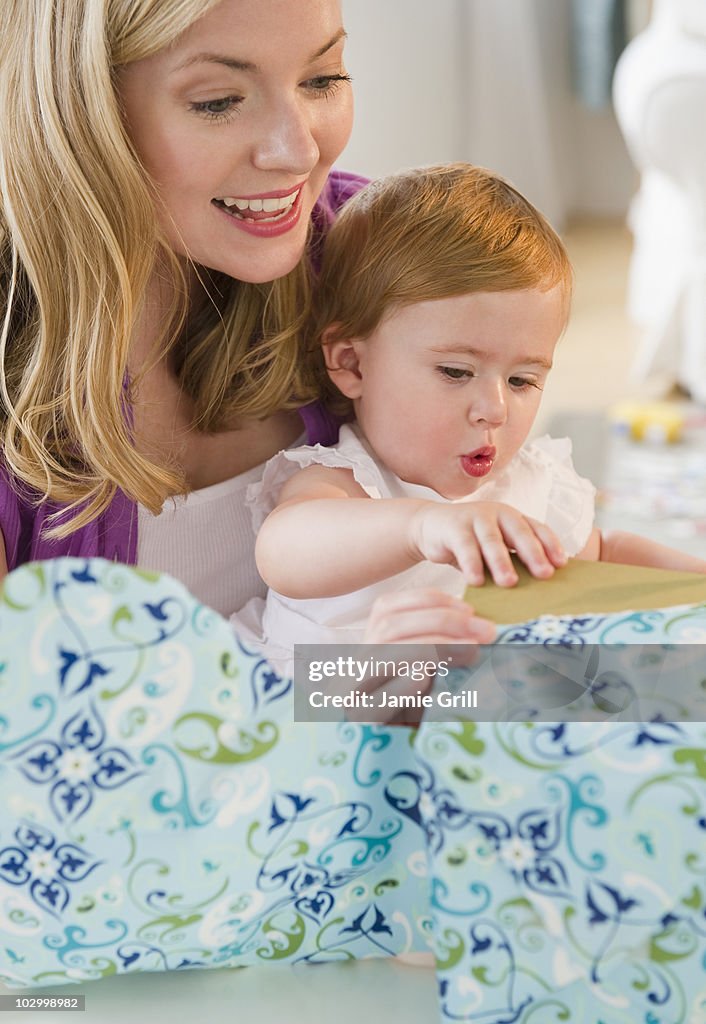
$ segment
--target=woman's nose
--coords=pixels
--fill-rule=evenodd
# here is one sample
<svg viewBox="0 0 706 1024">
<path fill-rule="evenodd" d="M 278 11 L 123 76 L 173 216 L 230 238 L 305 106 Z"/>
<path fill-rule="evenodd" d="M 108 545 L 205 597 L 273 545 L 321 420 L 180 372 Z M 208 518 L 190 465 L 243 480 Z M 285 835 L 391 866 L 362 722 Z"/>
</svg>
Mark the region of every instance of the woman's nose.
<svg viewBox="0 0 706 1024">
<path fill-rule="evenodd" d="M 305 175 L 312 171 L 319 159 L 319 148 L 306 109 L 302 109 L 296 102 L 279 103 L 260 123 L 260 134 L 253 147 L 253 163 L 258 169 L 286 171 L 298 175 Z"/>
<path fill-rule="evenodd" d="M 475 423 L 484 423 L 491 427 L 497 428 L 506 422 L 507 415 L 507 404 L 504 384 L 501 380 L 484 382 L 479 380 L 474 392 L 469 411 L 469 419 Z"/>
</svg>

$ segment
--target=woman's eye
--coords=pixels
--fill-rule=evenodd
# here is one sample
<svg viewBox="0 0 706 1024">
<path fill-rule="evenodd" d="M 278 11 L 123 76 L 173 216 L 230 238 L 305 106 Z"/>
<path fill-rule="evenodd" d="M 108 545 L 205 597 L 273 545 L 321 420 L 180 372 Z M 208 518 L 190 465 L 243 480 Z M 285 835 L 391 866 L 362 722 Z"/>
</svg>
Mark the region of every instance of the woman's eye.
<svg viewBox="0 0 706 1024">
<path fill-rule="evenodd" d="M 202 114 L 209 118 L 218 120 L 225 118 L 234 111 L 241 101 L 241 97 L 237 96 L 227 96 L 216 99 L 199 102 L 195 102 L 191 104 L 191 109 L 198 113 Z"/>
<path fill-rule="evenodd" d="M 452 380 L 458 380 L 473 377 L 473 372 L 465 368 L 448 366 L 440 366 L 438 369 L 442 376 Z"/>
<path fill-rule="evenodd" d="M 317 76 L 308 80 L 304 84 L 309 90 L 320 95 L 327 95 L 333 93 L 342 83 L 350 83 L 352 80 L 349 75 L 342 73 L 337 74 Z"/>
</svg>

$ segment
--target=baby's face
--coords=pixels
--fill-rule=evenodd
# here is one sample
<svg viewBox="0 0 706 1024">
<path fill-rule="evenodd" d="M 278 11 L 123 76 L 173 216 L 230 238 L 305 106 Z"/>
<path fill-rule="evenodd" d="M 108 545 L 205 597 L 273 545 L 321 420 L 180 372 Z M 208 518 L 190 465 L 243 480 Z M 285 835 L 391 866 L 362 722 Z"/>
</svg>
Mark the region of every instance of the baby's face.
<svg viewBox="0 0 706 1024">
<path fill-rule="evenodd" d="M 465 497 L 506 466 L 527 438 L 540 404 L 543 386 L 551 366 L 555 347 L 565 325 L 565 304 L 560 287 L 543 292 L 538 289 L 477 293 L 405 306 L 386 318 L 367 340 L 357 343 L 361 394 L 355 403 L 357 418 L 370 445 L 384 464 L 405 481 L 430 487 L 448 499 Z"/>
</svg>

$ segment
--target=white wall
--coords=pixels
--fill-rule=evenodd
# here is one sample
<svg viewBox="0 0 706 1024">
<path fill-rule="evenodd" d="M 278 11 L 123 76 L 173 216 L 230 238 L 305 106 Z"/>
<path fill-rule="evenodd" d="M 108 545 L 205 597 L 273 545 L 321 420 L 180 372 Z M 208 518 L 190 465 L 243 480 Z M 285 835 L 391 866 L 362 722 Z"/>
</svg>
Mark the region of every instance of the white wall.
<svg viewBox="0 0 706 1024">
<path fill-rule="evenodd" d="M 356 128 L 340 164 L 373 176 L 411 165 L 461 159 L 489 166 L 512 179 L 560 228 L 571 213 L 623 217 L 637 181 L 612 112 L 585 111 L 570 90 L 569 0 L 343 0 L 345 21 L 349 34 L 348 61 L 356 96 Z"/>
<path fill-rule="evenodd" d="M 550 109 L 550 127 L 560 186 L 566 211 L 570 214 L 581 214 L 597 216 L 620 216 L 625 214 L 630 199 L 637 188 L 637 174 L 630 160 L 612 109 L 597 111 L 585 109 L 571 88 L 570 45 L 570 18 L 568 0 L 530 0 L 536 7 L 548 105 Z M 645 7 L 633 2 L 630 8 L 633 32 L 643 27 L 647 19 Z"/>
<path fill-rule="evenodd" d="M 462 40 L 458 36 L 465 0 L 343 0 L 344 21 L 349 34 L 346 50 L 348 69 L 353 78 L 356 103 L 356 120 L 353 136 L 341 164 L 374 177 L 406 166 L 465 159 L 466 145 L 463 117 L 464 99 L 462 63 Z"/>
</svg>

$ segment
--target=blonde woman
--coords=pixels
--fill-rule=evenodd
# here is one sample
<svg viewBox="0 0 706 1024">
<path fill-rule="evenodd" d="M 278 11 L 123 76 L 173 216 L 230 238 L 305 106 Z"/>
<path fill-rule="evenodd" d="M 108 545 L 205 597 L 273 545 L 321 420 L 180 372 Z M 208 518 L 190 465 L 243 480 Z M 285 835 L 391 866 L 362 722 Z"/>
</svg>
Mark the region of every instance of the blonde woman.
<svg viewBox="0 0 706 1024">
<path fill-rule="evenodd" d="M 279 3 L 268 0 L 180 0 L 172 3 L 122 0 L 102 6 L 83 0 L 48 2 L 10 0 L 0 59 L 2 203 L 2 404 L 4 461 L 0 515 L 8 568 L 33 558 L 66 553 L 94 554 L 169 570 L 221 611 L 234 610 L 258 585 L 250 543 L 243 543 L 238 493 L 261 461 L 307 432 L 326 441 L 329 426 L 311 406 L 302 416 L 294 410 L 313 398 L 297 339 L 298 320 L 307 303 L 310 229 L 318 236 L 341 201 L 359 186 L 356 178 L 329 171 L 350 135 L 351 90 L 343 59 L 344 34 L 337 0 L 314 6 L 300 1 L 283 29 Z M 213 562 L 222 562 L 225 537 L 234 584 L 229 593 L 213 587 Z M 164 501 L 189 493 L 173 512 Z"/>
<path fill-rule="evenodd" d="M 338 424 L 318 406 L 301 340 L 301 324 L 308 305 L 312 257 L 337 209 L 362 184 L 360 178 L 331 169 L 349 137 L 352 112 L 351 88 L 343 57 L 345 34 L 338 0 L 219 0 L 112 0 L 104 5 L 81 0 L 9 0 L 0 52 L 0 244 L 2 443 L 0 490 L 0 570 L 62 554 L 99 555 L 172 573 L 204 602 L 228 615 L 264 589 L 256 569 L 243 491 L 271 455 L 299 441 L 332 443 Z M 468 610 L 454 604 L 450 629 L 468 627 Z"/>
</svg>

